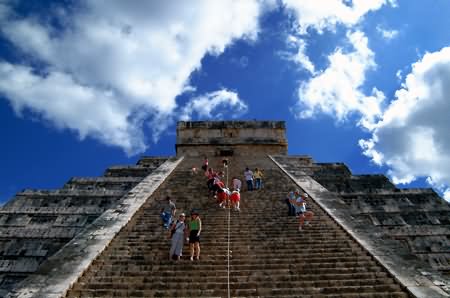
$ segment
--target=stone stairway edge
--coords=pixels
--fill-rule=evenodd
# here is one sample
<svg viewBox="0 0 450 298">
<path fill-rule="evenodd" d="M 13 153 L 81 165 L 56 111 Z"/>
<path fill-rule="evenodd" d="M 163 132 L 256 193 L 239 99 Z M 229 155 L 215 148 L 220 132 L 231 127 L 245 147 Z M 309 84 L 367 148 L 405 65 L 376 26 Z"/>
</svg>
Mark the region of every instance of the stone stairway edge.
<svg viewBox="0 0 450 298">
<path fill-rule="evenodd" d="M 429 279 L 425 276 L 420 276 L 420 280 L 414 275 L 408 271 L 402 270 L 398 263 L 400 261 L 396 258 L 395 260 L 390 256 L 386 254 L 380 254 L 373 243 L 370 238 L 356 233 L 343 217 L 329 208 L 324 200 L 321 200 L 319 192 L 330 192 L 307 174 L 301 175 L 301 178 L 297 178 L 286 169 L 284 167 L 281 162 L 278 162 L 272 155 L 268 154 L 269 159 L 273 161 L 293 182 L 309 194 L 311 199 L 340 226 L 346 231 L 346 233 L 365 249 L 371 256 L 397 280 L 399 284 L 403 286 L 410 294 L 417 298 L 446 297 L 450 297 L 444 290 L 437 286 Z M 318 191 L 301 182 L 302 179 L 307 179 L 317 184 L 316 188 L 322 188 Z"/>
<path fill-rule="evenodd" d="M 40 297 L 55 298 L 64 297 L 67 292 L 83 273 L 88 269 L 91 264 L 104 250 L 119 232 L 122 228 L 126 226 L 133 216 L 183 160 L 184 156 L 167 159 L 163 164 L 150 174 L 123 196 L 119 205 L 114 208 L 107 210 L 83 231 L 76 236 L 68 243 L 64 246 L 54 255 L 44 262 L 36 273 L 23 280 L 14 291 L 8 294 L 6 298 L 23 298 Z"/>
</svg>

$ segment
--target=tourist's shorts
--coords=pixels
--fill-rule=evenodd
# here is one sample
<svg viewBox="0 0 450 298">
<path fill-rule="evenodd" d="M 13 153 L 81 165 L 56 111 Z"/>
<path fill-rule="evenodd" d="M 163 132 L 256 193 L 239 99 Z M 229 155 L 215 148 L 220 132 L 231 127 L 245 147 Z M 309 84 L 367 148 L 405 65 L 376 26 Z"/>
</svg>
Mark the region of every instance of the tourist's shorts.
<svg viewBox="0 0 450 298">
<path fill-rule="evenodd" d="M 201 237 L 197 236 L 198 232 L 198 230 L 193 230 L 191 231 L 190 232 L 189 239 L 189 243 L 193 243 L 200 242 L 200 238 Z"/>
</svg>

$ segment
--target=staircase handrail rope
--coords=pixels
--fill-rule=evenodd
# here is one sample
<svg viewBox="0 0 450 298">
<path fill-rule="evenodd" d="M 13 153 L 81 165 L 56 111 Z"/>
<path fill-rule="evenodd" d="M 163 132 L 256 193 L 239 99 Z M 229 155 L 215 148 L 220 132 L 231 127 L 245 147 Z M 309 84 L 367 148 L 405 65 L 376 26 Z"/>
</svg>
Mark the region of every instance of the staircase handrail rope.
<svg viewBox="0 0 450 298">
<path fill-rule="evenodd" d="M 230 298 L 230 215 L 231 209 L 229 205 L 229 199 L 227 199 L 227 203 L 226 201 L 228 211 L 227 218 L 228 223 L 227 226 L 227 275 L 227 297 Z M 223 164 L 226 175 L 226 186 L 228 189 L 228 165 L 229 167 L 228 160 L 226 161 L 228 162 Z"/>
<path fill-rule="evenodd" d="M 230 298 L 230 216 L 231 208 L 227 208 L 228 210 L 228 227 L 227 252 L 227 282 L 228 294 L 228 298 Z"/>
</svg>

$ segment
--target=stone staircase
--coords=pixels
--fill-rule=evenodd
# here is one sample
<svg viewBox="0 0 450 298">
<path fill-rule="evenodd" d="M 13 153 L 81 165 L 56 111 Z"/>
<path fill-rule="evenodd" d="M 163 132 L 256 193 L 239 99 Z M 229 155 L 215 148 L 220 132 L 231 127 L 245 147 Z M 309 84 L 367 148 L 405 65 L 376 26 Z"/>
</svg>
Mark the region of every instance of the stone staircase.
<svg viewBox="0 0 450 298">
<path fill-rule="evenodd" d="M 92 223 L 107 210 L 115 207 L 120 203 L 121 199 L 131 189 L 168 159 L 160 157 L 143 157 L 136 166 L 117 166 L 107 169 L 102 177 L 72 177 L 61 189 L 45 190 L 26 189 L 18 193 L 8 202 L 0 208 L 0 297 L 4 297 L 13 290 L 26 278 L 35 274 L 39 269 L 41 265 Z"/>
<path fill-rule="evenodd" d="M 300 233 L 297 229 L 297 219 L 288 216 L 284 198 L 288 191 L 298 188 L 268 157 L 254 158 L 240 158 L 234 157 L 229 159 L 229 177 L 235 176 L 242 177 L 245 166 L 253 169 L 257 167 L 264 170 L 263 189 L 251 192 L 243 191 L 241 195 L 241 212 L 219 208 L 213 199 L 208 197 L 205 178 L 201 172 L 192 176 L 191 167 L 200 165 L 201 159 L 186 158 L 117 235 L 67 293 L 67 297 L 274 297 L 409 297 L 408 293 L 355 241 L 314 202 L 309 202 L 308 206 L 315 214 L 315 220 Z M 178 262 L 168 260 L 169 240 L 159 218 L 159 206 L 166 195 L 173 196 L 177 205 L 178 213 L 183 212 L 189 213 L 193 207 L 199 210 L 203 225 L 201 240 L 201 255 L 198 261 L 189 261 L 189 249 L 185 244 L 182 260 Z M 221 158 L 210 159 L 210 166 L 222 169 Z"/>
</svg>

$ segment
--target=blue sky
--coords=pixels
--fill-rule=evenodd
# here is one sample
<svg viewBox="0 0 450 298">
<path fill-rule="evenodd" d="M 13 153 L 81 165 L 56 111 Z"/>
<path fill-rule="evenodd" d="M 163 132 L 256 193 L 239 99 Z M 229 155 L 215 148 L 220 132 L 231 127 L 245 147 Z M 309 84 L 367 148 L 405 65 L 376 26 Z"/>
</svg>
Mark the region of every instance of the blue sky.
<svg viewBox="0 0 450 298">
<path fill-rule="evenodd" d="M 2 0 L 0 4 L 0 105 L 1 133 L 0 202 L 5 202 L 23 188 L 59 188 L 72 176 L 99 176 L 108 165 L 135 163 L 141 155 L 174 155 L 175 125 L 178 120 L 286 120 L 290 154 L 309 154 L 318 162 L 345 162 L 355 174 L 385 173 L 400 187 L 432 187 L 450 201 L 450 34 L 450 1 L 436 0 L 431 3 L 415 0 L 358 0 L 348 1 L 334 0 L 312 1 L 303 0 L 193 1 L 158 1 L 137 2 L 119 1 L 26 1 Z"/>
</svg>

